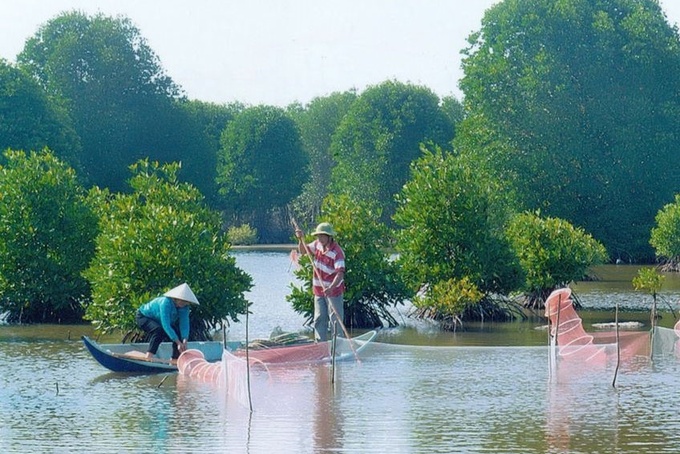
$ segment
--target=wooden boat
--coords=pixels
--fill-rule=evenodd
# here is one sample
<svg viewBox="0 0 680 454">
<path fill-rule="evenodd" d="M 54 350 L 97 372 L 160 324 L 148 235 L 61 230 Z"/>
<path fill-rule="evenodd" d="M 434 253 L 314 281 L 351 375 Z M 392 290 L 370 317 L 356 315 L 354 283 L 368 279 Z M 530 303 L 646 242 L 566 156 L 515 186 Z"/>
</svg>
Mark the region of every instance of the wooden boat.
<svg viewBox="0 0 680 454">
<path fill-rule="evenodd" d="M 148 347 L 148 343 L 108 344 L 100 344 L 86 336 L 82 336 L 83 341 L 88 350 L 101 365 L 115 372 L 155 373 L 172 372 L 178 371 L 177 365 L 170 362 L 172 347 L 170 343 L 161 343 L 155 359 L 145 359 L 145 353 Z M 291 344 L 276 345 L 281 342 L 281 338 L 277 338 L 272 344 L 264 345 L 262 340 L 256 341 L 260 348 L 249 348 L 249 358 L 263 364 L 281 364 L 308 363 L 330 361 L 332 345 L 330 341 L 316 343 L 310 340 L 304 342 L 298 339 L 293 339 Z M 355 358 L 357 353 L 364 349 L 376 335 L 376 331 L 370 331 L 349 341 L 343 338 L 338 338 L 336 348 L 336 360 L 343 360 Z M 201 352 L 205 361 L 210 363 L 220 361 L 224 350 L 224 344 L 218 341 L 209 342 L 188 342 L 188 350 L 197 350 Z M 242 342 L 227 342 L 226 349 L 238 357 L 246 357 Z"/>
<path fill-rule="evenodd" d="M 178 370 L 176 364 L 171 364 L 172 343 L 162 343 L 157 353 L 157 358 L 146 360 L 145 355 L 149 343 L 105 344 L 100 344 L 84 335 L 82 339 L 87 349 L 100 364 L 110 370 L 116 372 L 152 373 L 174 372 Z M 201 351 L 208 361 L 218 361 L 222 358 L 223 344 L 217 340 L 208 342 L 188 342 L 188 348 Z"/>
</svg>

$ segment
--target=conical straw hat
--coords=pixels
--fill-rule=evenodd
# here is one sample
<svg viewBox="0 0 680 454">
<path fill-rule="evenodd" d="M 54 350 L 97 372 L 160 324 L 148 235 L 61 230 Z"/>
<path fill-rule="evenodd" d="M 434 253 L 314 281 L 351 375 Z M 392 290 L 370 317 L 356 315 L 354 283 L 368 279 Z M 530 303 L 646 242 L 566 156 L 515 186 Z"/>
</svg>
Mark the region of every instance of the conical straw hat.
<svg viewBox="0 0 680 454">
<path fill-rule="evenodd" d="M 194 293 L 186 283 L 184 283 L 168 291 L 163 295 L 167 297 L 179 299 L 198 305 L 200 305 Z"/>
</svg>

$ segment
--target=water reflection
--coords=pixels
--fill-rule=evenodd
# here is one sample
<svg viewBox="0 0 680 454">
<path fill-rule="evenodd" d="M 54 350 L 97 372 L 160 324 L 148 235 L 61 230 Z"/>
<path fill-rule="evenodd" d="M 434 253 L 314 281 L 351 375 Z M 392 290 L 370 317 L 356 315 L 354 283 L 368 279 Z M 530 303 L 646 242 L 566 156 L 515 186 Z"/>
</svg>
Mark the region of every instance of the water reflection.
<svg viewBox="0 0 680 454">
<path fill-rule="evenodd" d="M 383 452 L 409 453 L 418 452 L 640 452 L 664 452 L 680 443 L 680 423 L 674 402 L 680 374 L 677 359 L 632 362 L 621 369 L 616 388 L 611 387 L 613 372 L 610 364 L 600 370 L 560 369 L 558 379 L 550 379 L 549 347 L 425 347 L 378 343 L 367 348 L 361 362 L 338 363 L 335 382 L 331 384 L 329 364 L 252 371 L 253 411 L 226 395 L 226 388 L 177 375 L 138 376 L 107 373 L 74 343 L 60 341 L 40 343 L 0 343 L 0 361 L 4 366 L 0 379 L 0 449 L 4 452 L 34 451 L 141 452 Z M 33 355 L 30 361 L 11 361 L 21 355 Z"/>
<path fill-rule="evenodd" d="M 333 373 L 333 368 L 326 365 L 321 365 L 314 368 L 314 380 L 313 399 L 310 407 L 314 409 L 313 430 L 314 437 L 313 442 L 317 451 L 341 451 L 343 447 L 344 433 L 342 421 L 342 414 L 337 409 L 338 404 L 342 401 L 342 382 L 337 382 L 337 375 Z"/>
<path fill-rule="evenodd" d="M 402 453 L 465 452 L 543 453 L 548 452 L 675 452 L 680 444 L 680 417 L 676 406 L 680 377 L 680 363 L 675 355 L 675 337 L 656 345 L 653 361 L 634 357 L 619 372 L 615 389 L 612 385 L 614 370 L 609 360 L 601 368 L 583 369 L 576 365 L 551 372 L 546 331 L 536 329 L 547 321 L 535 320 L 523 323 L 470 325 L 466 331 L 445 334 L 424 323 L 381 332 L 375 344 L 366 349 L 359 362 L 340 362 L 333 385 L 328 364 L 252 371 L 253 410 L 226 395 L 226 388 L 173 375 L 131 375 L 108 373 L 89 356 L 78 339 L 83 334 L 92 335 L 90 327 L 24 327 L 0 326 L 0 452 L 240 452 L 255 453 L 381 452 Z M 287 331 L 301 330 L 304 320 L 292 312 L 286 302 L 289 262 L 286 254 L 275 256 L 252 256 L 236 258 L 255 278 L 253 313 L 250 319 L 253 337 L 268 335 L 277 324 Z M 642 295 L 615 289 L 608 298 L 643 299 Z M 580 295 L 596 299 L 606 283 L 593 283 L 593 293 L 581 290 Z M 614 311 L 599 311 L 597 316 L 611 322 Z M 239 327 L 233 327 L 229 335 L 240 341 Z M 640 319 L 648 322 L 648 315 L 641 313 Z"/>
<path fill-rule="evenodd" d="M 677 447 L 675 436 L 671 434 L 680 426 L 680 419 L 667 402 L 677 390 L 680 363 L 673 353 L 678 336 L 670 337 L 671 330 L 665 330 L 666 339 L 655 338 L 654 342 L 658 343 L 655 356 L 650 356 L 651 339 L 648 334 L 624 333 L 625 338 L 618 351 L 615 345 L 607 345 L 595 361 L 557 358 L 547 390 L 546 444 L 550 452 L 675 452 Z"/>
</svg>

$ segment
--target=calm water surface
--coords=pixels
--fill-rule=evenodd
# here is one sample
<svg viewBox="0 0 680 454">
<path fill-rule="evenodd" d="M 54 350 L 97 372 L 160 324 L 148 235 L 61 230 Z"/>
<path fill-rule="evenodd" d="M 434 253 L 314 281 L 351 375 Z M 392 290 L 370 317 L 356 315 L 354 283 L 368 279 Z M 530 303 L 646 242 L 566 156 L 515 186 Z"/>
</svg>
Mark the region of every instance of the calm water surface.
<svg viewBox="0 0 680 454">
<path fill-rule="evenodd" d="M 253 412 L 227 395 L 218 386 L 177 375 L 126 375 L 107 372 L 90 357 L 79 340 L 82 334 L 93 334 L 87 326 L 0 327 L 0 452 L 121 452 L 340 453 L 400 453 L 503 452 L 507 453 L 680 452 L 680 419 L 676 406 L 680 372 L 680 363 L 674 356 L 661 358 L 633 358 L 622 365 L 613 388 L 614 369 L 611 364 L 603 368 L 563 367 L 550 371 L 544 319 L 539 318 L 521 323 L 472 325 L 456 333 L 442 333 L 429 323 L 408 321 L 404 307 L 397 314 L 408 326 L 383 330 L 358 361 L 339 363 L 333 384 L 329 365 L 304 366 L 253 372 L 251 383 Z M 255 287 L 248 297 L 253 303 L 249 324 L 249 338 L 268 336 L 277 326 L 285 331 L 305 330 L 303 318 L 293 312 L 284 297 L 293 278 L 287 253 L 237 253 L 238 264 L 254 277 Z M 587 330 L 594 321 L 613 321 L 613 303 L 626 306 L 621 318 L 648 324 L 649 300 L 631 290 L 630 281 L 637 271 L 632 267 L 602 267 L 602 281 L 574 286 L 590 311 L 584 311 Z M 674 277 L 662 293 L 675 310 L 680 287 Z M 226 335 L 230 339 L 244 339 L 244 324 L 233 324 Z M 672 327 L 673 315 L 664 312 L 661 324 Z"/>
</svg>

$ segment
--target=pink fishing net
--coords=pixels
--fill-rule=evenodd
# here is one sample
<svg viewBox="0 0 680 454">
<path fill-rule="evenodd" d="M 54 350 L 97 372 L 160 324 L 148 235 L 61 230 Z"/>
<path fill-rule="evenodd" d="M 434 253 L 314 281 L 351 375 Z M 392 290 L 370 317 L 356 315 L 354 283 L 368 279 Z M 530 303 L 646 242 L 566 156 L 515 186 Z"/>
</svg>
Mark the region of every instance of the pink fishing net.
<svg viewBox="0 0 680 454">
<path fill-rule="evenodd" d="M 571 289 L 563 288 L 553 291 L 546 301 L 545 315 L 549 320 L 551 337 L 558 348 L 558 354 L 561 358 L 603 364 L 612 356 L 612 349 L 607 347 L 618 342 L 618 353 L 622 359 L 627 359 L 637 355 L 649 355 L 649 349 L 650 341 L 649 332 L 639 331 L 608 331 L 587 333 L 583 327 L 582 320 L 575 310 L 571 296 Z"/>
<path fill-rule="evenodd" d="M 248 356 L 251 361 L 255 360 L 268 365 L 283 364 L 309 363 L 320 362 L 330 358 L 330 342 L 320 342 L 291 346 L 276 347 L 261 349 L 249 350 Z M 245 358 L 246 354 L 245 350 L 240 350 L 234 353 L 237 357 Z"/>
<path fill-rule="evenodd" d="M 180 355 L 177 365 L 180 374 L 202 382 L 212 383 L 221 388 L 226 388 L 227 394 L 245 407 L 249 407 L 249 372 L 267 381 L 275 374 L 296 369 L 287 366 L 300 365 L 304 368 L 308 365 L 330 361 L 332 353 L 332 341 L 315 343 L 311 342 L 299 344 L 254 348 L 232 352 L 224 350 L 222 356 L 222 361 L 214 363 L 208 362 L 199 350 L 187 350 Z M 370 342 L 376 334 L 374 330 L 350 340 L 343 338 L 337 338 L 335 345 L 335 356 L 336 360 L 355 358 L 358 360 L 358 352 Z"/>
<path fill-rule="evenodd" d="M 198 350 L 187 350 L 180 355 L 177 364 L 178 369 L 181 374 L 207 382 L 217 383 L 221 383 L 220 375 L 222 371 L 222 367 L 220 363 L 211 363 L 206 360 L 202 352 Z"/>
<path fill-rule="evenodd" d="M 575 311 L 571 297 L 571 290 L 567 288 L 554 290 L 545 302 L 545 315 L 549 320 L 551 337 L 559 348 L 559 356 L 573 358 L 585 361 L 603 361 L 604 349 L 593 345 L 593 336 L 585 332 L 582 325 L 582 320 Z"/>
<path fill-rule="evenodd" d="M 247 367 L 245 359 L 236 356 L 225 350 L 222 357 L 222 361 L 212 363 L 207 361 L 199 350 L 187 350 L 180 355 L 177 365 L 180 374 L 184 375 L 196 380 L 213 384 L 221 388 L 226 388 L 227 394 L 233 398 L 246 408 L 248 404 Z M 253 358 L 252 363 L 258 363 Z"/>
</svg>

